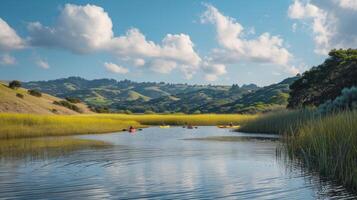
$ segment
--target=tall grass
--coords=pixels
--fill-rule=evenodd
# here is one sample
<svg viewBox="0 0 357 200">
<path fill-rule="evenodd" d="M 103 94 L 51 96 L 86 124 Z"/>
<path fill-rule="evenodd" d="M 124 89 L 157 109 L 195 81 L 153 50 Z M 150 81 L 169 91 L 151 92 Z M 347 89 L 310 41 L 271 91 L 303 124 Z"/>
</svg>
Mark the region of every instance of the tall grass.
<svg viewBox="0 0 357 200">
<path fill-rule="evenodd" d="M 254 120 L 251 120 L 247 123 L 240 127 L 238 131 L 245 132 L 258 133 L 279 134 L 294 133 L 307 122 L 311 120 L 316 117 L 315 112 L 311 110 L 284 110 L 282 111 L 273 112 L 261 115 Z"/>
<path fill-rule="evenodd" d="M 79 115 L 73 116 L 40 115 L 25 114 L 0 114 L 0 139 L 35 137 L 48 136 L 58 136 L 82 134 L 99 133 L 118 131 L 132 125 L 138 127 L 141 125 L 137 122 L 128 120 L 123 120 L 111 118 L 103 118 L 96 115 L 90 116 L 83 116 Z"/>
<path fill-rule="evenodd" d="M 296 135 L 288 138 L 286 142 L 286 146 L 290 156 L 297 156 L 307 167 L 318 171 L 324 176 L 336 179 L 344 185 L 357 192 L 357 111 L 353 112 L 345 112 L 324 117 L 307 123 L 299 129 Z"/>
<path fill-rule="evenodd" d="M 125 120 L 131 120 L 136 121 L 144 125 L 160 125 L 164 124 L 171 125 L 183 125 L 187 124 L 196 125 L 206 126 L 211 125 L 226 125 L 232 123 L 238 125 L 244 124 L 254 119 L 259 115 L 251 115 L 229 114 L 194 114 L 190 115 L 180 114 L 167 114 L 169 115 L 161 114 L 146 114 L 138 115 L 116 114 L 101 114 L 99 115 L 94 115 L 97 117 L 106 119 Z M 85 115 L 88 116 L 93 116 L 91 115 Z"/>
</svg>

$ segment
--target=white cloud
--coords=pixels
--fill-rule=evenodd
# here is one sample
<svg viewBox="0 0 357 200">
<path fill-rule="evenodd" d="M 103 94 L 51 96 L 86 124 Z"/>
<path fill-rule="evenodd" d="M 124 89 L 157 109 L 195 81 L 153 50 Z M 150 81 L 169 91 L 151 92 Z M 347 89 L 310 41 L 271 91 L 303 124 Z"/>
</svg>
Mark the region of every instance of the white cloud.
<svg viewBox="0 0 357 200">
<path fill-rule="evenodd" d="M 28 25 L 28 29 L 30 33 L 30 42 L 32 45 L 68 49 L 76 53 L 85 53 L 104 48 L 109 43 L 113 36 L 112 26 L 112 22 L 108 15 L 103 8 L 93 5 L 88 4 L 84 6 L 79 6 L 71 4 L 66 4 L 60 14 L 54 27 L 47 27 L 38 22 L 33 22 Z"/>
<path fill-rule="evenodd" d="M 9 51 L 19 49 L 21 49 L 25 47 L 25 44 L 23 40 L 17 35 L 16 31 L 9 26 L 1 17 L 0 19 L 0 51 Z"/>
<path fill-rule="evenodd" d="M 141 67 L 139 66 L 144 66 L 145 64 L 145 60 L 140 58 L 136 59 L 133 61 L 134 66 Z"/>
<path fill-rule="evenodd" d="M 201 60 L 200 56 L 195 52 L 193 43 L 188 35 L 184 34 L 167 34 L 162 40 L 161 44 L 156 44 L 152 41 L 147 40 L 144 34 L 139 31 L 138 29 L 132 28 L 123 36 L 113 38 L 109 48 L 111 52 L 112 52 L 120 58 L 125 58 L 133 61 L 135 66 L 142 66 L 146 63 L 148 63 L 149 68 L 156 72 L 166 72 L 170 71 L 177 66 L 185 75 L 187 79 L 187 74 L 194 74 L 199 67 Z M 153 63 L 164 63 L 161 67 L 153 67 Z M 162 69 L 167 66 L 167 70 Z M 186 66 L 193 66 L 189 68 Z M 187 69 L 193 70 L 191 72 Z"/>
<path fill-rule="evenodd" d="M 130 71 L 126 68 L 113 63 L 107 62 L 105 62 L 104 65 L 106 69 L 110 72 L 112 72 L 118 74 L 125 74 L 129 72 Z"/>
<path fill-rule="evenodd" d="M 0 55 L 0 64 L 3 65 L 14 65 L 16 63 L 16 59 L 10 55 L 8 54 L 2 54 L 4 55 Z"/>
<path fill-rule="evenodd" d="M 288 16 L 293 19 L 308 20 L 312 20 L 312 28 L 314 36 L 314 40 L 316 47 L 315 52 L 319 54 L 327 54 L 330 49 L 330 40 L 334 32 L 332 24 L 334 20 L 332 16 L 328 16 L 327 12 L 310 3 L 303 4 L 299 0 L 295 0 L 293 4 L 289 6 L 288 11 Z"/>
<path fill-rule="evenodd" d="M 38 59 L 36 62 L 36 65 L 44 69 L 49 69 L 50 67 L 49 63 L 46 61 L 42 59 Z"/>
<path fill-rule="evenodd" d="M 294 32 L 295 33 L 297 29 L 297 23 L 293 23 L 292 28 L 292 32 Z"/>
<path fill-rule="evenodd" d="M 225 65 L 237 64 L 240 63 L 245 62 L 274 65 L 279 66 L 284 71 L 288 73 L 295 74 L 296 68 L 290 65 L 291 58 L 293 57 L 287 49 L 283 46 L 284 40 L 279 36 L 274 36 L 267 32 L 263 33 L 254 39 L 246 39 L 245 35 L 255 34 L 254 28 L 251 28 L 245 31 L 243 26 L 233 18 L 223 15 L 218 9 L 211 5 L 206 5 L 207 9 L 201 17 L 201 23 L 209 23 L 215 25 L 217 36 L 217 40 L 220 47 L 212 50 L 210 55 L 205 59 L 205 63 L 210 63 L 202 65 L 206 75 L 206 80 L 214 81 L 221 75 L 226 73 Z M 213 72 L 206 72 L 210 70 Z"/>
<path fill-rule="evenodd" d="M 196 72 L 199 67 L 201 60 L 200 56 L 195 52 L 193 43 L 188 35 L 184 34 L 168 34 L 162 39 L 161 44 L 157 44 L 152 41 L 146 39 L 146 37 L 138 28 L 132 28 L 127 31 L 125 35 L 119 36 L 114 36 L 112 29 L 112 22 L 110 18 L 103 8 L 93 5 L 80 6 L 71 4 L 66 4 L 57 20 L 57 23 L 52 27 L 44 26 L 38 22 L 29 23 L 28 27 L 30 34 L 30 41 L 32 45 L 67 49 L 76 53 L 89 53 L 95 51 L 104 51 L 109 52 L 117 56 L 119 60 L 130 62 L 135 66 L 145 66 L 154 71 L 171 71 L 174 65 L 181 69 L 185 76 L 188 77 Z M 166 65 L 161 66 L 160 69 L 156 67 L 152 67 L 153 63 L 161 62 L 166 61 Z M 163 70 L 164 66 L 169 66 L 168 70 Z M 170 65 L 167 64 L 169 61 Z"/>
<path fill-rule="evenodd" d="M 337 2 L 340 7 L 346 9 L 357 10 L 357 1 L 355 0 L 335 0 L 335 2 Z"/>
<path fill-rule="evenodd" d="M 246 60 L 254 62 L 267 63 L 272 63 L 282 65 L 287 65 L 292 56 L 287 49 L 283 47 L 283 40 L 278 36 L 273 36 L 269 33 L 263 33 L 258 38 L 249 40 L 244 38 L 244 27 L 233 18 L 224 15 L 211 5 L 206 5 L 207 9 L 201 17 L 201 22 L 214 24 L 216 29 L 218 43 L 224 49 L 219 49 L 212 52 L 215 54 L 214 58 L 226 62 L 235 62 L 243 60 Z"/>
<path fill-rule="evenodd" d="M 203 70 L 205 73 L 205 80 L 210 81 L 215 81 L 219 78 L 218 77 L 227 73 L 226 68 L 226 66 L 222 64 L 214 64 L 207 63 L 203 64 Z"/>
<path fill-rule="evenodd" d="M 155 59 L 150 63 L 150 67 L 152 71 L 164 74 L 168 74 L 169 73 L 174 69 L 177 67 L 177 63 L 172 61 L 167 60 Z"/>
<path fill-rule="evenodd" d="M 355 23 L 357 19 L 357 2 L 356 0 L 313 0 L 303 3 L 299 0 L 295 0 L 289 7 L 288 12 L 289 17 L 297 20 L 304 24 L 306 23 L 310 24 L 313 33 L 313 37 L 315 44 L 315 53 L 326 55 L 332 48 L 355 48 L 357 45 L 357 27 Z"/>
</svg>

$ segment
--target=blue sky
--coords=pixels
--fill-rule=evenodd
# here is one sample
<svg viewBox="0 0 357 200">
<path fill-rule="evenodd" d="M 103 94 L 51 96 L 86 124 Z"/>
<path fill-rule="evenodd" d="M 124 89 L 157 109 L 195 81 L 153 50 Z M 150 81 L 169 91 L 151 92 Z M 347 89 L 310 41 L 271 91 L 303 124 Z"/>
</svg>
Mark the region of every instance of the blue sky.
<svg viewBox="0 0 357 200">
<path fill-rule="evenodd" d="M 324 60 L 329 49 L 355 47 L 357 41 L 354 28 L 346 28 L 356 22 L 357 5 L 352 0 L 310 1 L 288 1 L 284 0 L 270 1 L 253 0 L 187 1 L 142 1 L 136 0 L 116 1 L 112 0 L 100 1 L 31 1 L 3 0 L 0 4 L 0 73 L 0 79 L 5 80 L 17 79 L 25 81 L 34 80 L 45 80 L 75 76 L 79 76 L 89 79 L 103 78 L 126 79 L 137 81 L 160 81 L 180 83 L 242 84 L 249 83 L 265 85 L 277 82 L 320 63 Z M 350 38 L 349 42 L 345 42 L 346 35 Z"/>
</svg>

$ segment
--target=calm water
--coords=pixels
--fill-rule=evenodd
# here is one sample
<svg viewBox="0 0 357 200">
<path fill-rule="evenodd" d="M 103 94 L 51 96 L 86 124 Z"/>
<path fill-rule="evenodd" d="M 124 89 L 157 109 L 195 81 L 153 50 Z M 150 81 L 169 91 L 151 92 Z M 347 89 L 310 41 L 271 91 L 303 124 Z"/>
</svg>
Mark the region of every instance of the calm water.
<svg viewBox="0 0 357 200">
<path fill-rule="evenodd" d="M 27 154 L 0 156 L 0 199 L 148 199 L 195 199 L 199 198 L 210 199 L 224 198 L 229 199 L 346 199 L 354 198 L 340 187 L 328 182 L 322 182 L 317 177 L 287 163 L 281 158 L 276 156 L 276 149 L 280 142 L 276 140 L 258 139 L 263 135 L 248 135 L 214 127 L 199 127 L 198 129 L 190 130 L 177 127 L 168 129 L 149 128 L 134 134 L 126 133 L 80 136 L 80 138 L 92 139 L 110 142 L 114 145 L 103 148 L 90 148 L 76 149 L 72 151 L 62 151 L 58 149 L 48 149 L 44 148 Z M 190 138 L 201 138 L 201 140 L 184 140 Z M 233 141 L 224 141 L 228 135 Z M 250 140 L 247 136 L 253 136 Z"/>
</svg>

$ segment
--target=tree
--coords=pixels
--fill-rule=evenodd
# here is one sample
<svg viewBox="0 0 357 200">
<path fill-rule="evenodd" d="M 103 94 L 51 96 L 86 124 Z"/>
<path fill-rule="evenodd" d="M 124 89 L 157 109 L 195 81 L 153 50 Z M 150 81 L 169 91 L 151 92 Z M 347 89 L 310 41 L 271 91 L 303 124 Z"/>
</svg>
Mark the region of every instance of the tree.
<svg viewBox="0 0 357 200">
<path fill-rule="evenodd" d="M 20 88 L 21 86 L 21 82 L 17 80 L 14 80 L 9 83 L 9 88 L 14 89 Z"/>
<path fill-rule="evenodd" d="M 309 71 L 304 72 L 303 75 L 290 86 L 290 97 L 288 101 L 288 108 L 295 108 L 315 106 L 319 106 L 329 100 L 332 100 L 339 96 L 344 88 L 349 88 L 357 85 L 357 49 L 351 49 L 343 50 L 332 50 L 329 54 L 330 57 L 326 59 L 324 63 L 316 67 L 312 67 Z"/>
</svg>

